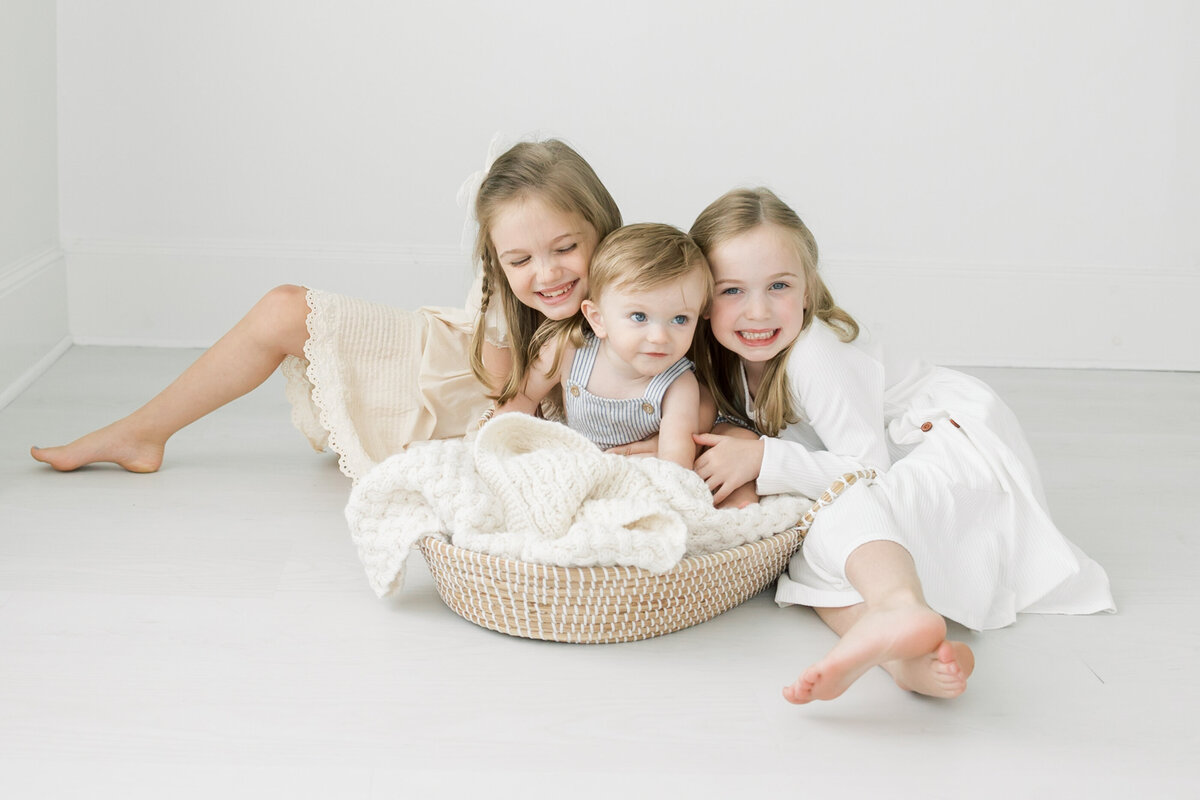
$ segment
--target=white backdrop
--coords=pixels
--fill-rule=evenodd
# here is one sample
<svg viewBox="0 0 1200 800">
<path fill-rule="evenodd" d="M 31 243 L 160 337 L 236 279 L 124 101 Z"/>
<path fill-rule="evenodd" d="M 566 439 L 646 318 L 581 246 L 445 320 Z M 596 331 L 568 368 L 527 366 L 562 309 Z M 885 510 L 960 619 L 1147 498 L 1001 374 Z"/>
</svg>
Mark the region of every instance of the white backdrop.
<svg viewBox="0 0 1200 800">
<path fill-rule="evenodd" d="M 363 0 L 58 0 L 58 112 L 61 231 L 68 269 L 71 332 L 84 343 L 208 344 L 274 283 L 304 282 L 408 305 L 461 302 L 469 271 L 459 248 L 463 217 L 454 197 L 465 174 L 479 168 L 492 133 L 557 135 L 570 141 L 591 161 L 630 221 L 663 220 L 686 228 L 704 205 L 733 185 L 769 184 L 798 210 L 818 235 L 829 280 L 843 305 L 889 336 L 945 363 L 1200 368 L 1194 309 L 1200 299 L 1200 245 L 1191 230 L 1200 214 L 1200 66 L 1195 55 L 1200 3 L 1038 1 L 646 2 L 397 3 Z"/>
</svg>

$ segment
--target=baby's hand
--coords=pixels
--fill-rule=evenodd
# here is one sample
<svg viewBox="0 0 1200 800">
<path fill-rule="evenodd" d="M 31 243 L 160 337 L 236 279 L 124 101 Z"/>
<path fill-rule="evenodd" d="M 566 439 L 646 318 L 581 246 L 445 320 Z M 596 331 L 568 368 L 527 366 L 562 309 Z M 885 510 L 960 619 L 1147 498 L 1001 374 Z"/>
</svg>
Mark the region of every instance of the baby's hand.
<svg viewBox="0 0 1200 800">
<path fill-rule="evenodd" d="M 761 440 L 714 434 L 695 434 L 692 439 L 698 444 L 709 448 L 696 460 L 694 469 L 706 483 L 713 495 L 714 504 L 720 504 L 739 487 L 756 480 L 761 469 L 764 448 Z"/>
</svg>

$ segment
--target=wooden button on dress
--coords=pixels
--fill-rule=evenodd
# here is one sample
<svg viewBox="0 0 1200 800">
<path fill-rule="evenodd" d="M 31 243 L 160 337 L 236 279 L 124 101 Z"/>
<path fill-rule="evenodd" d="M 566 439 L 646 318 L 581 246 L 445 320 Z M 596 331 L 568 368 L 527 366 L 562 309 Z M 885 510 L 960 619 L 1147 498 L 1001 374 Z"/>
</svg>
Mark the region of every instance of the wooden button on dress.
<svg viewBox="0 0 1200 800">
<path fill-rule="evenodd" d="M 649 402 L 644 402 L 641 407 L 644 412 L 648 414 L 654 414 L 654 409 L 653 405 Z"/>
<path fill-rule="evenodd" d="M 921 429 L 923 432 L 927 432 L 931 430 L 933 426 L 931 422 L 926 421 L 921 425 Z"/>
<path fill-rule="evenodd" d="M 578 385 L 572 384 L 570 387 L 570 392 L 574 397 L 578 397 L 580 394 L 580 390 Z"/>
</svg>

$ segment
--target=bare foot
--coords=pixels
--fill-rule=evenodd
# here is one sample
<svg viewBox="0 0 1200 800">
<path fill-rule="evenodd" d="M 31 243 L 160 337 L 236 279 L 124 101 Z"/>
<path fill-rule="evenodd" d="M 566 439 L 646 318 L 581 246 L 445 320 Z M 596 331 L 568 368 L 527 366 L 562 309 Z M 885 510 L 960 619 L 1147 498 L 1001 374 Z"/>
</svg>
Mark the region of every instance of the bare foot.
<svg viewBox="0 0 1200 800">
<path fill-rule="evenodd" d="M 961 642 L 943 641 L 934 652 L 912 659 L 888 663 L 883 665 L 902 689 L 937 698 L 952 698 L 961 695 L 966 689 L 967 680 L 974 669 L 974 656 L 969 646 Z"/>
<path fill-rule="evenodd" d="M 848 630 L 824 658 L 808 668 L 792 685 L 784 688 L 783 695 L 790 703 L 801 704 L 817 700 L 829 700 L 840 696 L 850 685 L 874 666 L 930 658 L 945 642 L 946 626 L 943 618 L 922 603 L 912 602 L 888 608 L 870 609 Z M 912 682 L 918 670 L 910 669 L 904 675 Z"/>
<path fill-rule="evenodd" d="M 49 465 L 59 471 L 71 471 L 88 464 L 103 462 L 115 463 L 129 471 L 137 473 L 148 473 L 158 471 L 163 459 L 164 443 L 129 433 L 127 420 L 121 420 L 82 437 L 67 445 L 44 448 L 31 447 L 30 452 L 33 458 Z"/>
</svg>

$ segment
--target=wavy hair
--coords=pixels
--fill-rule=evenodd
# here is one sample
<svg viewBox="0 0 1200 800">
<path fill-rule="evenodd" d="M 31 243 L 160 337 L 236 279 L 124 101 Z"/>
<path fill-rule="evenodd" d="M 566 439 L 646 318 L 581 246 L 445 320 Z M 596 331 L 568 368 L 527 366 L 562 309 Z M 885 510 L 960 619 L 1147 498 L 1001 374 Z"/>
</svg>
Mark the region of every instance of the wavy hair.
<svg viewBox="0 0 1200 800">
<path fill-rule="evenodd" d="M 735 189 L 720 197 L 701 212 L 691 228 L 691 235 L 707 256 L 718 246 L 761 225 L 773 225 L 787 233 L 803 269 L 806 286 L 805 313 L 801 330 L 807 330 L 815 317 L 829 324 L 844 342 L 853 341 L 859 335 L 859 325 L 849 314 L 837 305 L 818 271 L 818 247 L 814 236 L 796 213 L 768 188 Z M 708 323 L 698 327 L 695 349 L 697 372 L 713 394 L 721 413 L 754 424 L 761 433 L 772 436 L 799 419 L 786 377 L 786 365 L 794 340 L 767 362 L 755 400 L 755 413 L 752 421 L 743 402 L 746 394 L 738 357 L 717 342 Z"/>
<path fill-rule="evenodd" d="M 534 197 L 563 212 L 577 215 L 590 224 L 601 241 L 622 224 L 619 208 L 590 165 L 572 147 L 559 140 L 519 143 L 498 157 L 484 178 L 475 201 L 475 215 L 479 226 L 473 254 L 482 271 L 482 303 L 471 341 L 470 365 L 476 378 L 496 392 L 491 396 L 499 403 L 505 403 L 520 391 L 539 351 L 533 347 L 538 330 L 549 321 L 540 312 L 521 303 L 512 291 L 501 267 L 492 239 L 492 228 L 501 210 L 510 204 Z M 513 367 L 507 376 L 490 376 L 483 364 L 485 316 L 492 303 L 498 303 L 508 329 Z M 501 378 L 499 386 L 493 385 L 496 378 Z"/>
</svg>

